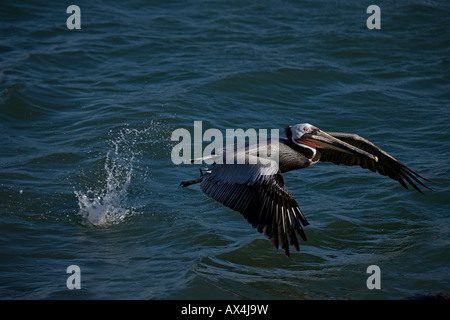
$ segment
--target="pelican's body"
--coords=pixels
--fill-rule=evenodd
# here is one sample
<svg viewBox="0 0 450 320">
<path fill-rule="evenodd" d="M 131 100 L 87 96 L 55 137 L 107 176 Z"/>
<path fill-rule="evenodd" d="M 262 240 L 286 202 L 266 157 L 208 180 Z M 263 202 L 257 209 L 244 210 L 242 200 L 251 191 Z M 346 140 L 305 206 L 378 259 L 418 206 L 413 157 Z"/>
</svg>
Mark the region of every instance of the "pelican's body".
<svg viewBox="0 0 450 320">
<path fill-rule="evenodd" d="M 259 232 L 263 232 L 276 248 L 280 245 L 289 257 L 289 241 L 298 252 L 299 248 L 296 234 L 303 240 L 307 239 L 302 227 L 309 224 L 303 215 L 297 203 L 285 185 L 282 173 L 298 169 L 305 168 L 318 162 L 329 162 L 351 166 L 358 165 L 396 180 L 407 188 L 405 181 L 422 193 L 417 184 L 429 189 L 420 179 L 427 180 L 401 163 L 367 140 L 355 134 L 337 133 L 326 133 L 309 124 L 298 124 L 293 126 L 288 126 L 285 130 L 286 137 L 280 137 L 278 145 L 278 161 L 266 161 L 250 162 L 247 157 L 244 164 L 237 164 L 213 163 L 199 179 L 181 182 L 183 187 L 196 183 L 201 183 L 201 189 L 207 195 L 228 207 L 241 213 Z M 260 152 L 257 147 L 244 150 L 248 157 L 259 156 Z M 225 149 L 214 158 L 226 157 Z"/>
</svg>

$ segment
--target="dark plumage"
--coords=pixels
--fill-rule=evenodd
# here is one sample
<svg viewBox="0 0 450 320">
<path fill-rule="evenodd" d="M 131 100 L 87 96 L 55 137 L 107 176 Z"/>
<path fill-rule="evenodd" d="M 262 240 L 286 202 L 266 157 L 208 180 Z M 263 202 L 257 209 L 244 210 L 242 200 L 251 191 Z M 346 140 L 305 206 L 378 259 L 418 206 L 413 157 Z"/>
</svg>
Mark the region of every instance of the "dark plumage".
<svg viewBox="0 0 450 320">
<path fill-rule="evenodd" d="M 400 162 L 367 140 L 355 134 L 339 133 L 335 132 L 326 133 L 309 124 L 300 124 L 287 127 L 285 131 L 286 137 L 279 138 L 279 162 L 273 161 L 263 161 L 253 162 L 249 161 L 251 154 L 259 156 L 258 149 L 247 148 L 245 152 L 247 156 L 244 164 L 225 164 L 226 150 L 215 158 L 222 157 L 222 164 L 213 163 L 201 177 L 195 180 L 182 182 L 181 185 L 185 187 L 192 184 L 199 183 L 202 191 L 207 195 L 228 207 L 241 213 L 253 227 L 270 239 L 275 248 L 281 246 L 285 254 L 289 257 L 289 242 L 298 252 L 299 246 L 297 236 L 306 241 L 306 236 L 302 227 L 309 224 L 303 215 L 297 203 L 285 185 L 282 173 L 297 169 L 305 168 L 318 162 L 328 162 L 350 166 L 357 165 L 389 177 L 397 181 L 407 189 L 407 182 L 422 194 L 419 185 L 430 190 L 420 179 L 429 181 Z"/>
<path fill-rule="evenodd" d="M 330 135 L 338 139 L 370 153 L 377 157 L 378 161 L 372 159 L 334 152 L 327 150 L 321 150 L 320 162 L 331 162 L 337 164 L 343 164 L 349 166 L 357 165 L 388 177 L 399 182 L 404 187 L 408 190 L 408 187 L 404 180 L 421 193 L 423 193 L 416 184 L 418 184 L 425 188 L 430 189 L 419 179 L 430 181 L 397 160 L 369 141 L 355 134 L 329 132 Z"/>
</svg>

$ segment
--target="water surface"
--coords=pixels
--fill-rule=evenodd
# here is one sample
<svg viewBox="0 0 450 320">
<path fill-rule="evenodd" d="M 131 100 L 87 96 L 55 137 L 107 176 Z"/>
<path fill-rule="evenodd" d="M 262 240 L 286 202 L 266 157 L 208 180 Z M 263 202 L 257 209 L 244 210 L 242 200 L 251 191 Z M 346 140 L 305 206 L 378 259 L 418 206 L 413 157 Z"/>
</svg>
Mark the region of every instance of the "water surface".
<svg viewBox="0 0 450 320">
<path fill-rule="evenodd" d="M 416 294 L 450 291 L 449 182 L 450 84 L 450 7 L 442 1 L 381 1 L 381 30 L 369 30 L 366 26 L 368 4 L 357 1 L 336 2 L 324 1 L 265 1 L 261 2 L 173 1 L 167 4 L 137 0 L 125 3 L 117 1 L 76 2 L 81 10 L 81 30 L 66 29 L 66 5 L 31 1 L 5 3 L 1 10 L 2 30 L 0 40 L 0 231 L 0 297 L 4 299 L 400 299 Z M 175 143 L 169 139 L 176 128 L 186 128 L 192 132 L 194 121 L 203 121 L 203 129 L 278 128 L 307 121 L 327 131 L 353 132 L 362 135 L 435 182 L 424 195 L 401 187 L 397 182 L 362 169 L 320 163 L 306 170 L 285 174 L 285 181 L 311 225 L 306 228 L 308 239 L 288 260 L 237 213 L 204 196 L 197 186 L 180 189 L 179 181 L 197 178 L 199 166 L 173 164 L 169 155 Z M 68 290 L 66 268 L 74 264 L 81 268 L 81 290 Z M 381 267 L 381 290 L 369 290 L 366 285 L 369 265 Z"/>
</svg>

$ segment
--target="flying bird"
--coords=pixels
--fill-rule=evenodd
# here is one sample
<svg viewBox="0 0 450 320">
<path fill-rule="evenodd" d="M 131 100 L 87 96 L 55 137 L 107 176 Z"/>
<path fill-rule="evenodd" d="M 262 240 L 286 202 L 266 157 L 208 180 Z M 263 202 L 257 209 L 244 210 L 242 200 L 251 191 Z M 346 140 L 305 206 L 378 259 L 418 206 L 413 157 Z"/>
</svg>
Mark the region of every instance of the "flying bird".
<svg viewBox="0 0 450 320">
<path fill-rule="evenodd" d="M 359 166 L 395 180 L 408 190 L 408 184 L 421 193 L 421 187 L 431 190 L 423 181 L 432 182 L 423 177 L 369 141 L 356 134 L 332 132 L 325 132 L 310 124 L 304 123 L 285 127 L 285 136 L 279 138 L 278 145 L 278 161 L 250 161 L 251 157 L 259 157 L 260 151 L 259 146 L 251 148 L 248 144 L 244 152 L 247 156 L 243 164 L 228 164 L 223 161 L 217 161 L 210 165 L 205 172 L 200 170 L 201 176 L 195 180 L 183 181 L 179 185 L 186 187 L 193 184 L 200 183 L 201 190 L 208 196 L 228 207 L 241 213 L 258 232 L 263 233 L 272 243 L 275 248 L 282 248 L 286 256 L 290 255 L 289 244 L 299 252 L 299 243 L 297 236 L 304 241 L 308 240 L 303 229 L 309 224 L 292 195 L 285 185 L 282 173 L 289 171 L 306 168 L 319 162 L 328 162 L 350 166 Z M 226 158 L 226 148 L 217 154 L 211 155 L 210 159 Z M 234 148 L 234 157 L 240 152 Z"/>
</svg>

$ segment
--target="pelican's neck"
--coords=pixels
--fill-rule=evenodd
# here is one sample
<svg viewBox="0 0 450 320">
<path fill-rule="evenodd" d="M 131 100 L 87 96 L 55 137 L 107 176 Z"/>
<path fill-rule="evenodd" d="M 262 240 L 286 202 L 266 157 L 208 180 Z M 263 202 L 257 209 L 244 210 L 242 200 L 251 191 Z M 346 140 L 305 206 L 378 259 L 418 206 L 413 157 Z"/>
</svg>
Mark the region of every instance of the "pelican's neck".
<svg viewBox="0 0 450 320">
<path fill-rule="evenodd" d="M 307 167 L 317 162 L 320 157 L 320 153 L 315 150 L 316 149 L 312 150 L 308 148 L 304 148 L 297 145 L 291 141 L 286 139 L 280 139 L 279 150 L 279 164 L 281 172 L 285 172 L 293 170 Z"/>
</svg>

